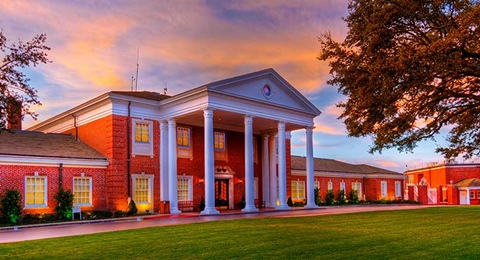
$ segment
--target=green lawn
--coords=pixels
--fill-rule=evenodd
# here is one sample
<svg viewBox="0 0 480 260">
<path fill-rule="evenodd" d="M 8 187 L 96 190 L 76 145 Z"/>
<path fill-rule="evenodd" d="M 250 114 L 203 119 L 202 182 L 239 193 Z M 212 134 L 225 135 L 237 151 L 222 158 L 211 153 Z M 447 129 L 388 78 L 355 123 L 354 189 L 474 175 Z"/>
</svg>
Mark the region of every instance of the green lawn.
<svg viewBox="0 0 480 260">
<path fill-rule="evenodd" d="M 223 259 L 229 258 L 256 259 L 390 259 L 480 259 L 480 207 L 471 206 L 467 207 L 452 207 L 424 208 L 417 210 L 391 211 L 295 218 L 272 218 L 235 220 L 133 230 L 5 244 L 0 244 L 0 259 L 35 258 L 42 259 L 46 258 L 105 259 Z"/>
</svg>

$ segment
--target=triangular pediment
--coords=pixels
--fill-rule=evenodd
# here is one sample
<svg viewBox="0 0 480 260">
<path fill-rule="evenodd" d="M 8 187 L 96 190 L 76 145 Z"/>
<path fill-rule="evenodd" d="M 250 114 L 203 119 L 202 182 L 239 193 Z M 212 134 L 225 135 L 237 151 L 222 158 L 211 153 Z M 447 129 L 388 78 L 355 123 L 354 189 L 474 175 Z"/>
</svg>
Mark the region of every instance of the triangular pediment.
<svg viewBox="0 0 480 260">
<path fill-rule="evenodd" d="M 246 99 L 264 103 L 302 111 L 310 114 L 319 115 L 320 111 L 307 99 L 273 69 L 264 70 L 227 79 L 207 84 L 208 89 L 215 92 Z"/>
</svg>

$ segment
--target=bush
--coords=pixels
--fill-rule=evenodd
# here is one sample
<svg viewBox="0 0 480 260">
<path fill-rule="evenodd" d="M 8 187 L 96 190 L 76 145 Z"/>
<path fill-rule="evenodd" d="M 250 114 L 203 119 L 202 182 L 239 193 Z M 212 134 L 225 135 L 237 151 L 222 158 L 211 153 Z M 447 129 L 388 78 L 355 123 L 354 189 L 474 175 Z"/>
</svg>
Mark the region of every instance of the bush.
<svg viewBox="0 0 480 260">
<path fill-rule="evenodd" d="M 287 205 L 290 207 L 294 206 L 293 205 L 293 202 L 291 197 L 288 197 L 287 201 Z"/>
<path fill-rule="evenodd" d="M 318 207 L 319 206 L 322 204 L 320 192 L 318 188 L 316 186 L 314 190 L 315 203 Z"/>
<path fill-rule="evenodd" d="M 124 217 L 126 216 L 126 212 L 121 210 L 116 210 L 118 211 L 115 211 L 113 215 L 115 218 Z"/>
<path fill-rule="evenodd" d="M 132 200 L 131 199 L 128 205 L 127 215 L 129 216 L 134 215 L 136 214 L 138 210 L 137 209 L 135 202 Z"/>
<path fill-rule="evenodd" d="M 343 205 L 346 204 L 346 199 L 345 192 L 344 190 L 340 190 L 337 195 L 337 201 L 339 205 Z"/>
<path fill-rule="evenodd" d="M 111 218 L 115 215 L 111 211 L 107 210 L 94 210 L 90 211 L 87 211 L 83 212 L 83 215 L 85 219 L 90 220 L 103 219 L 107 218 Z M 120 217 L 126 216 L 126 214 L 124 211 L 118 210 L 120 211 L 116 211 L 115 214 L 118 214 L 125 213 Z"/>
<path fill-rule="evenodd" d="M 63 190 L 63 188 L 62 187 L 54 197 L 57 202 L 57 206 L 55 208 L 55 212 L 59 220 L 70 220 L 72 217 L 72 212 L 74 195 L 73 194 L 70 190 Z"/>
<path fill-rule="evenodd" d="M 200 211 L 203 211 L 205 208 L 205 201 L 203 196 L 202 196 L 200 201 L 199 206 Z"/>
<path fill-rule="evenodd" d="M 349 195 L 349 202 L 353 204 L 358 204 L 359 202 L 359 192 L 357 190 L 353 189 L 351 189 Z"/>
<path fill-rule="evenodd" d="M 331 206 L 335 204 L 334 198 L 334 194 L 333 190 L 328 190 L 325 198 L 325 204 L 329 206 Z"/>
<path fill-rule="evenodd" d="M 17 190 L 6 190 L 5 194 L 0 198 L 1 218 L 2 222 L 9 224 L 17 224 L 17 222 L 20 218 L 22 213 L 21 206 L 21 195 L 19 191 Z"/>
</svg>

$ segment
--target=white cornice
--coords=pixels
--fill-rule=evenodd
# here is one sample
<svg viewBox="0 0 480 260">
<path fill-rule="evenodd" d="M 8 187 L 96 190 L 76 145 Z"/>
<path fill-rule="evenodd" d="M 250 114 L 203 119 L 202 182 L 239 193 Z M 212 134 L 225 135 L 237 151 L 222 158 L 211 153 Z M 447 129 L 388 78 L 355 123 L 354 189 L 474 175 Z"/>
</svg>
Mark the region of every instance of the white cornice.
<svg viewBox="0 0 480 260">
<path fill-rule="evenodd" d="M 109 160 L 95 159 L 90 159 L 68 158 L 57 158 L 26 156 L 0 155 L 0 165 L 30 166 L 58 166 L 59 164 L 63 164 L 63 167 L 88 168 L 106 168 L 109 164 Z"/>
</svg>

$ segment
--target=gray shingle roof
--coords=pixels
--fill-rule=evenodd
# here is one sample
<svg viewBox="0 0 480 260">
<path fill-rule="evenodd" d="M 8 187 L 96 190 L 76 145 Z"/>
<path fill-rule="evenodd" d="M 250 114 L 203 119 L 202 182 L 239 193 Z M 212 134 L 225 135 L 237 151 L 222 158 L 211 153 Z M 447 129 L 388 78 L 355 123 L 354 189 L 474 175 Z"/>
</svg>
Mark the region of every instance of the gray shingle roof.
<svg viewBox="0 0 480 260">
<path fill-rule="evenodd" d="M 119 94 L 127 96 L 141 98 L 153 100 L 157 101 L 161 101 L 169 98 L 172 96 L 165 95 L 159 94 L 161 93 L 146 91 L 111 91 L 111 93 Z"/>
<path fill-rule="evenodd" d="M 21 156 L 66 158 L 85 159 L 100 159 L 107 160 L 107 157 L 85 144 L 76 140 L 73 136 L 64 134 L 55 134 L 30 131 L 15 131 L 11 132 L 3 131 L 0 134 L 0 155 L 14 155 Z"/>
<path fill-rule="evenodd" d="M 354 173 L 369 174 L 388 174 L 403 175 L 400 173 L 380 168 L 364 164 L 356 165 L 351 164 L 331 159 L 318 158 L 314 158 L 314 171 L 329 172 Z M 301 156 L 291 156 L 291 166 L 292 170 L 306 170 L 306 158 Z"/>
</svg>

